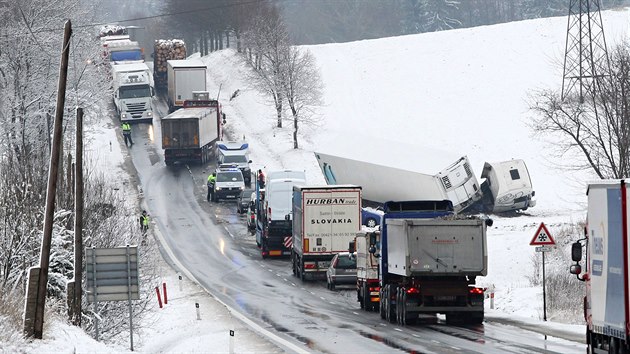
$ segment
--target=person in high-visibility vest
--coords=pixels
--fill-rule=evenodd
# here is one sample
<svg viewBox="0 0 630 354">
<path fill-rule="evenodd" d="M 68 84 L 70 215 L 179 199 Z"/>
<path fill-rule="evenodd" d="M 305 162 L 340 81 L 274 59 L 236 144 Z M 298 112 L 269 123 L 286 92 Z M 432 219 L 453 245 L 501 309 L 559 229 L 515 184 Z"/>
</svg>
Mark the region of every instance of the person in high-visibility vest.
<svg viewBox="0 0 630 354">
<path fill-rule="evenodd" d="M 210 202 L 212 198 L 214 191 L 214 185 L 216 181 L 216 174 L 214 171 L 212 174 L 208 176 L 207 181 L 207 186 L 208 190 L 207 195 L 207 201 Z"/>
<path fill-rule="evenodd" d="M 140 224 L 142 233 L 144 234 L 148 231 L 149 225 L 149 216 L 145 210 L 144 209 L 140 217 Z"/>
<path fill-rule="evenodd" d="M 123 122 L 121 128 L 122 126 L 122 130 L 125 143 L 126 146 L 132 146 L 133 144 L 133 142 L 131 136 L 131 125 L 127 122 Z"/>
</svg>

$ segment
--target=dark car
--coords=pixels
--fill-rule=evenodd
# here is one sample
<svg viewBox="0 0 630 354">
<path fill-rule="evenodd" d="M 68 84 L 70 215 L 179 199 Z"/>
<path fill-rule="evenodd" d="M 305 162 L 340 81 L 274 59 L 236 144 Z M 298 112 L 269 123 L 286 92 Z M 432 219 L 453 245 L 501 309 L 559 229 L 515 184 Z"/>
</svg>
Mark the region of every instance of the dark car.
<svg viewBox="0 0 630 354">
<path fill-rule="evenodd" d="M 327 289 L 334 290 L 337 285 L 356 285 L 357 279 L 357 267 L 356 258 L 347 252 L 340 252 L 334 256 L 326 273 L 327 281 Z"/>
<path fill-rule="evenodd" d="M 252 189 L 244 189 L 238 198 L 237 203 L 237 211 L 239 214 L 243 214 L 247 212 L 247 208 L 249 207 L 250 201 L 252 201 L 252 196 L 254 192 Z"/>
</svg>

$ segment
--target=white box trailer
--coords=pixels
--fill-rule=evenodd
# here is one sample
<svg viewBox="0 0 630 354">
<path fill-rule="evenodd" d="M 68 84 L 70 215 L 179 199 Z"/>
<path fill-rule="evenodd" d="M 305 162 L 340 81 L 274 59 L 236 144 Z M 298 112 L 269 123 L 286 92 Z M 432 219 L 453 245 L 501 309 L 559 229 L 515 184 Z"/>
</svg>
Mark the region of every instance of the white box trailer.
<svg viewBox="0 0 630 354">
<path fill-rule="evenodd" d="M 206 73 L 207 67 L 200 59 L 185 59 L 183 60 L 167 60 L 168 103 L 170 113 L 183 106 L 184 101 L 193 99 L 193 91 L 206 91 Z"/>
<path fill-rule="evenodd" d="M 587 352 L 626 353 L 630 351 L 630 210 L 630 196 L 629 180 L 602 180 L 590 183 L 587 190 L 588 204 L 584 238 L 572 245 L 572 259 L 577 262 L 581 261 L 582 255 L 581 241 L 586 247 L 585 274 L 577 263 L 571 267 L 571 273 L 577 274 L 579 279 L 585 282 L 584 316 L 586 320 L 586 342 L 589 346 Z M 575 307 L 583 304 L 576 302 Z"/>
<path fill-rule="evenodd" d="M 468 158 L 464 156 L 440 171 L 432 174 L 417 172 L 334 155 L 315 152 L 315 155 L 326 181 L 329 185 L 344 184 L 355 184 L 363 187 L 363 197 L 367 200 L 379 203 L 384 203 L 388 201 L 415 200 L 450 200 L 453 204 L 455 211 L 462 211 L 481 199 L 482 195 L 480 186 L 472 171 Z"/>
<path fill-rule="evenodd" d="M 182 162 L 194 162 L 202 164 L 208 162 L 212 154 L 212 147 L 213 143 L 221 138 L 222 132 L 222 122 L 221 107 L 218 101 L 210 100 L 207 101 L 201 100 L 195 101 L 187 101 L 186 106 L 162 118 L 161 122 L 162 130 L 162 147 L 164 151 L 165 162 L 167 166 Z"/>
<path fill-rule="evenodd" d="M 362 200 L 361 187 L 354 185 L 340 185 L 336 186 L 293 186 L 293 246 L 291 254 L 294 274 L 303 280 L 306 274 L 312 275 L 326 272 L 332 258 L 337 253 L 347 251 L 349 246 L 361 228 L 361 206 Z"/>
</svg>

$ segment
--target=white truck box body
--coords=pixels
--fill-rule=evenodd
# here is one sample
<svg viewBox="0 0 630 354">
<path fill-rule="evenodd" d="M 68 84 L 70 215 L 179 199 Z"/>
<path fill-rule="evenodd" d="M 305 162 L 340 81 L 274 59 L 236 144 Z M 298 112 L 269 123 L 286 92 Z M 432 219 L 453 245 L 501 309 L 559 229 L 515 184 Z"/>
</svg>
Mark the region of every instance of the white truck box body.
<svg viewBox="0 0 630 354">
<path fill-rule="evenodd" d="M 480 275 L 485 276 L 487 272 L 487 250 L 484 220 L 479 219 L 471 220 L 423 219 L 386 219 L 387 228 L 388 272 L 402 276 L 439 275 Z"/>
<path fill-rule="evenodd" d="M 347 251 L 349 243 L 353 240 L 361 228 L 361 187 L 348 185 L 349 186 L 326 186 L 320 187 L 298 186 L 293 189 L 294 195 L 294 212 L 301 214 L 294 215 L 295 223 L 299 223 L 299 230 L 294 230 L 294 250 L 302 255 L 313 254 L 321 255 L 332 254 Z"/>
<path fill-rule="evenodd" d="M 586 290 L 590 292 L 590 310 L 593 329 L 596 333 L 616 334 L 616 338 L 625 333 L 627 324 L 626 311 L 630 305 L 626 303 L 625 296 L 630 289 L 626 288 L 628 282 L 623 283 L 628 275 L 627 266 L 630 262 L 629 255 L 630 242 L 626 242 L 626 248 L 624 248 L 624 237 L 628 237 L 630 230 L 623 230 L 623 219 L 629 221 L 628 207 L 623 215 L 622 202 L 621 182 L 617 181 L 600 181 L 590 184 L 588 188 L 588 201 L 587 224 L 589 236 L 589 252 L 587 269 L 590 273 L 590 283 Z M 626 198 L 625 203 L 630 206 L 630 190 L 626 184 Z"/>
<path fill-rule="evenodd" d="M 267 214 L 267 219 L 270 221 L 285 220 L 288 214 L 291 219 L 292 206 L 293 186 L 306 184 L 305 180 L 286 178 L 284 179 L 275 179 L 268 182 L 265 186 L 265 211 Z M 272 212 L 268 212 L 270 208 Z"/>
<path fill-rule="evenodd" d="M 168 60 L 167 63 L 168 98 L 171 105 L 175 107 L 182 107 L 185 100 L 193 100 L 193 91 L 206 91 L 206 66 L 200 59 L 186 59 L 184 60 Z"/>
<path fill-rule="evenodd" d="M 163 136 L 163 148 L 199 148 L 218 140 L 219 136 L 217 117 L 217 107 L 191 107 L 180 109 L 162 118 Z M 165 138 L 168 138 L 168 145 L 165 145 Z"/>
<path fill-rule="evenodd" d="M 536 205 L 536 201 L 532 199 L 534 194 L 530 176 L 524 161 L 520 159 L 500 162 L 485 162 L 481 177 L 487 179 L 482 184 L 482 190 L 486 193 L 485 184 L 490 192 L 493 203 L 491 212 L 498 213 L 513 210 L 526 209 Z"/>
<path fill-rule="evenodd" d="M 380 203 L 395 200 L 451 200 L 456 211 L 463 210 L 481 198 L 481 190 L 476 178 L 472 172 L 468 158 L 464 156 L 441 171 L 436 171 L 432 174 L 422 173 L 333 155 L 315 152 L 316 157 L 328 185 L 345 184 L 355 184 L 363 187 L 363 197 L 368 200 Z"/>
</svg>

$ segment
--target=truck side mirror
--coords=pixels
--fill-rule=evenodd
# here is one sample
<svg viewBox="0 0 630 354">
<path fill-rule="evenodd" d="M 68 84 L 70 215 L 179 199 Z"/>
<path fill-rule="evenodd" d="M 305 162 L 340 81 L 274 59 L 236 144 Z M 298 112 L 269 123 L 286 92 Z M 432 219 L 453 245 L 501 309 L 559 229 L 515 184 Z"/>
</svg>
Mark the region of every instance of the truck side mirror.
<svg viewBox="0 0 630 354">
<path fill-rule="evenodd" d="M 355 241 L 350 241 L 349 244 L 348 249 L 348 251 L 351 255 L 355 250 Z"/>
<path fill-rule="evenodd" d="M 374 244 L 375 246 L 377 242 L 376 235 L 377 237 L 376 233 L 373 232 L 369 234 L 370 245 L 374 246 Z M 371 252 L 369 253 L 373 253 L 375 252 Z"/>
<path fill-rule="evenodd" d="M 152 87 L 150 87 L 151 93 L 151 97 L 154 97 L 155 95 L 155 89 Z"/>
<path fill-rule="evenodd" d="M 486 220 L 485 218 L 485 222 L 486 226 L 491 227 L 493 224 L 493 220 L 491 218 L 487 218 Z"/>
<path fill-rule="evenodd" d="M 374 255 L 376 252 L 376 248 L 373 244 L 372 246 L 370 246 L 368 250 L 370 254 Z"/>
<path fill-rule="evenodd" d="M 575 264 L 570 266 L 570 273 L 576 275 L 582 274 L 581 273 L 581 266 L 579 264 Z"/>
<path fill-rule="evenodd" d="M 577 262 L 581 261 L 582 257 L 582 246 L 580 242 L 579 241 L 572 244 L 571 251 L 572 260 L 576 262 Z M 574 274 L 576 273 L 571 273 Z"/>
<path fill-rule="evenodd" d="M 225 113 L 221 113 L 222 115 L 222 123 L 225 124 L 226 124 L 226 115 Z"/>
</svg>

